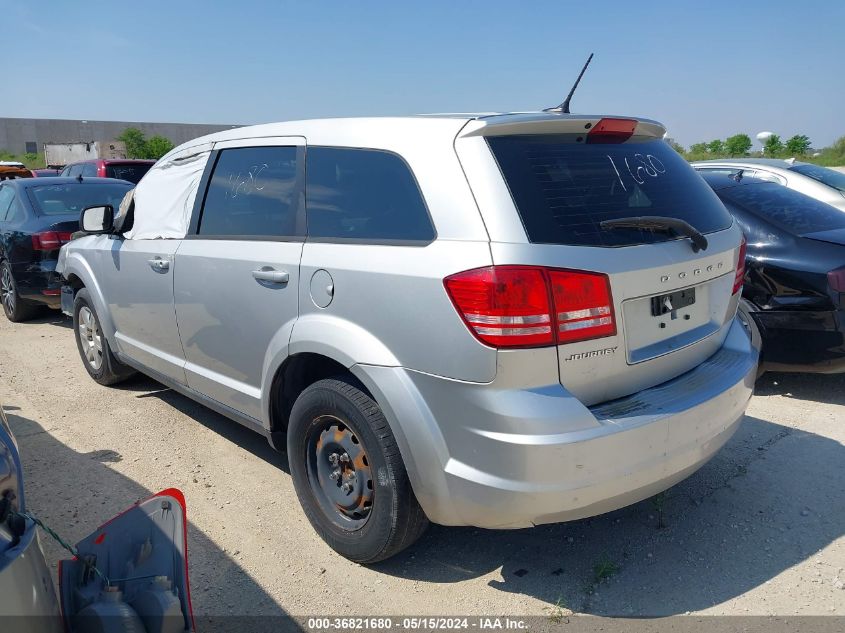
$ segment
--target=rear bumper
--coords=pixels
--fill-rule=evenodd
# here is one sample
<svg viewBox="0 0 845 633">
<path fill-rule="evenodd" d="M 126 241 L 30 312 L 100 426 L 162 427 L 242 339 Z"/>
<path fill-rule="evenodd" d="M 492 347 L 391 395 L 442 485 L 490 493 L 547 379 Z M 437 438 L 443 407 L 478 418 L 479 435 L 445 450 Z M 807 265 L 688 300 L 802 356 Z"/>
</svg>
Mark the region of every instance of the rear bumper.
<svg viewBox="0 0 845 633">
<path fill-rule="evenodd" d="M 60 307 L 60 290 L 63 282 L 60 275 L 55 271 L 56 265 L 55 259 L 34 262 L 14 264 L 12 268 L 19 295 L 26 300 L 42 303 L 54 308 Z"/>
<path fill-rule="evenodd" d="M 822 373 L 845 373 L 845 310 L 809 311 L 764 310 L 751 313 L 760 330 L 763 341 L 763 348 L 761 364 L 764 369 L 772 371 L 796 371 Z"/>
<path fill-rule="evenodd" d="M 714 455 L 735 432 L 753 391 L 758 358 L 743 327 L 734 322 L 722 348 L 698 367 L 668 382 L 621 399 L 586 408 L 558 384 L 528 389 L 497 389 L 492 385 L 468 384 L 408 371 L 417 394 L 413 398 L 418 408 L 424 402 L 435 420 L 421 422 L 435 448 L 418 446 L 425 436 L 419 434 L 406 444 L 403 456 L 410 451 L 409 471 L 420 501 L 432 521 L 452 525 L 471 525 L 488 528 L 513 528 L 578 519 L 611 511 L 656 494 L 688 476 Z M 390 420 L 412 434 L 408 419 Z"/>
</svg>

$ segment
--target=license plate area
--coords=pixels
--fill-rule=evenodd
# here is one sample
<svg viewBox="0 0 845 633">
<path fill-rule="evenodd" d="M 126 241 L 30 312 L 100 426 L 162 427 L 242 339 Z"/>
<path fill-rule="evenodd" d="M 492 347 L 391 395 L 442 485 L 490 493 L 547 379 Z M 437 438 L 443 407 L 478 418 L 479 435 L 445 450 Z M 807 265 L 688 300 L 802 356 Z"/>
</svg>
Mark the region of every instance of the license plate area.
<svg viewBox="0 0 845 633">
<path fill-rule="evenodd" d="M 634 298 L 622 302 L 622 317 L 628 364 L 635 364 L 665 355 L 695 344 L 720 330 L 725 323 L 730 303 L 733 275 L 723 275 L 696 285 L 665 292 L 659 294 Z"/>
<path fill-rule="evenodd" d="M 659 317 L 690 306 L 696 303 L 696 291 L 695 287 L 685 289 L 676 291 L 671 293 L 655 296 L 651 298 L 651 314 L 655 317 Z"/>
</svg>

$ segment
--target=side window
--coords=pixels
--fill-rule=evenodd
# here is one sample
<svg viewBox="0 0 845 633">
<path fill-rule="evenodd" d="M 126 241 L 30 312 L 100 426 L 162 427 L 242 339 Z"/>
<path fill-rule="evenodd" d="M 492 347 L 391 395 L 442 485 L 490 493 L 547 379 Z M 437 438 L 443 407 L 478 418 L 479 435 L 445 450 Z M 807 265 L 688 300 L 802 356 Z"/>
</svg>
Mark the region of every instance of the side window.
<svg viewBox="0 0 845 633">
<path fill-rule="evenodd" d="M 83 164 L 74 164 L 65 169 L 64 175 L 71 177 L 76 177 L 80 175 L 83 168 Z"/>
<path fill-rule="evenodd" d="M 366 240 L 402 240 L 431 242 L 436 235 L 417 183 L 405 161 L 396 154 L 378 150 L 319 147 L 307 147 L 306 196 L 308 236 L 316 238 L 348 238 Z"/>
<path fill-rule="evenodd" d="M 297 235 L 296 215 L 299 210 L 297 180 L 297 147 L 252 147 L 225 149 L 220 152 L 213 170 L 199 220 L 198 234 L 209 236 L 249 236 L 288 237 Z"/>
<path fill-rule="evenodd" d="M 14 199 L 14 192 L 10 186 L 6 186 L 4 187 L 0 187 L 0 222 L 5 221 L 7 217 L 7 213 Z"/>
<path fill-rule="evenodd" d="M 97 177 L 97 165 L 94 163 L 83 163 L 82 168 L 81 175 L 84 177 Z"/>
</svg>

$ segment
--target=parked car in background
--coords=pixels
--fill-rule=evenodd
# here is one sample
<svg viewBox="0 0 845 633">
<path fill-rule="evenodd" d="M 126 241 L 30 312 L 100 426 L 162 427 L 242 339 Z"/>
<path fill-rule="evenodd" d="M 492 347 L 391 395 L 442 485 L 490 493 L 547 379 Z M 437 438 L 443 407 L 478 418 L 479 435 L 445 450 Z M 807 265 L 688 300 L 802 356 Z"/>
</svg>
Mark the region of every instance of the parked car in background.
<svg viewBox="0 0 845 633">
<path fill-rule="evenodd" d="M 7 318 L 13 321 L 21 321 L 35 316 L 41 306 L 58 308 L 60 304 L 61 277 L 54 272 L 60 247 L 71 239 L 71 234 L 78 229 L 81 210 L 93 204 L 108 204 L 119 205 L 121 199 L 133 185 L 128 182 L 97 178 L 80 180 L 56 177 L 13 180 L 0 183 L 0 300 Z"/>
<path fill-rule="evenodd" d="M 695 162 L 691 165 L 701 173 L 711 173 L 734 174 L 741 171 L 744 177 L 755 178 L 777 183 L 845 211 L 845 173 L 809 163 L 800 162 L 790 159 L 743 158 L 739 159 L 721 159 Z"/>
<path fill-rule="evenodd" d="M 741 315 L 762 345 L 761 369 L 834 373 L 845 371 L 845 214 L 831 206 L 778 184 L 737 174 L 705 173 L 704 177 L 739 223 L 747 238 L 746 274 L 740 309 Z"/>
<path fill-rule="evenodd" d="M 34 177 L 52 177 L 60 175 L 61 171 L 60 169 L 46 168 L 36 169 L 31 170 Z"/>
<path fill-rule="evenodd" d="M 664 126 L 649 120 L 549 113 L 321 120 L 266 125 L 221 132 L 180 146 L 161 159 L 134 190 L 134 205 L 115 228 L 112 207 L 89 208 L 81 223 L 89 234 L 62 247 L 59 269 L 67 282 L 61 304 L 72 316 L 82 363 L 95 382 L 112 385 L 138 370 L 268 437 L 275 447 L 286 448 L 296 494 L 315 530 L 331 547 L 352 560 L 368 564 L 390 557 L 417 540 L 430 520 L 442 524 L 514 529 L 590 516 L 640 501 L 684 479 L 712 457 L 736 430 L 752 393 L 758 354 L 735 315 L 744 264 L 742 232 L 711 190 L 663 139 Z"/>
<path fill-rule="evenodd" d="M 37 533 L 38 528 L 26 500 L 21 457 L 9 422 L 0 403 L 0 620 L 10 624 L 3 630 L 33 633 L 80 633 L 92 631 L 119 631 L 150 632 L 195 630 L 190 598 L 187 557 L 186 503 L 183 494 L 177 489 L 168 489 L 136 504 L 98 528 L 74 546 L 79 556 L 58 562 L 58 599 Z"/>
<path fill-rule="evenodd" d="M 31 171 L 25 167 L 23 163 L 12 161 L 0 161 L 0 181 L 21 178 L 30 178 L 34 176 Z"/>
<path fill-rule="evenodd" d="M 95 159 L 70 164 L 64 167 L 61 172 L 61 176 L 74 178 L 81 177 L 85 178 L 94 177 L 119 179 L 137 184 L 155 162 L 154 160 L 128 159 Z"/>
</svg>

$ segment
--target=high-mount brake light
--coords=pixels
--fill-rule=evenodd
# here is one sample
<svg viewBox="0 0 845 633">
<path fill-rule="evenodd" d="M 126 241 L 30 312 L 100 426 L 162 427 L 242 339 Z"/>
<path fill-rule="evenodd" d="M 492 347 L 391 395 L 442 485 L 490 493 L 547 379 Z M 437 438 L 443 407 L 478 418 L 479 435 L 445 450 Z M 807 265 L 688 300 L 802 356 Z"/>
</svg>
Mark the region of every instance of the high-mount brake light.
<svg viewBox="0 0 845 633">
<path fill-rule="evenodd" d="M 738 259 L 733 288 L 733 294 L 735 294 L 742 289 L 745 273 L 745 265 L 747 249 L 747 242 L 745 236 L 743 235 L 739 251 Z"/>
<path fill-rule="evenodd" d="M 444 279 L 445 287 L 457 310 L 473 334 L 484 343 L 496 347 L 535 347 L 548 346 L 614 335 L 616 330 L 609 280 L 605 274 L 530 266 L 489 266 L 455 274 Z"/>
<path fill-rule="evenodd" d="M 586 138 L 586 143 L 590 144 L 606 143 L 604 144 L 617 143 L 621 143 L 629 139 L 633 135 L 638 121 L 632 119 L 612 118 L 602 118 L 588 131 Z"/>
</svg>

